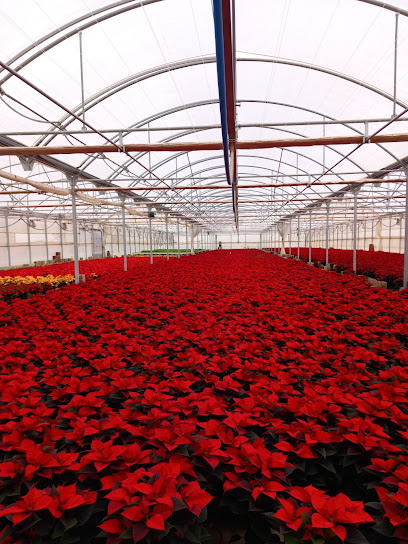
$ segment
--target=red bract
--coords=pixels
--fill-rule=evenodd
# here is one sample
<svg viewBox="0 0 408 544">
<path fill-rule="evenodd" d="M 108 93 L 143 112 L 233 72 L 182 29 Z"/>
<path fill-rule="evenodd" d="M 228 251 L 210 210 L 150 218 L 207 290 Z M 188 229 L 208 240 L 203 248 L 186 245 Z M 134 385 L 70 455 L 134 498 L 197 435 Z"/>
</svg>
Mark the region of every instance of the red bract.
<svg viewBox="0 0 408 544">
<path fill-rule="evenodd" d="M 33 487 L 28 492 L 21 500 L 18 500 L 16 504 L 3 508 L 0 512 L 0 516 L 5 516 L 12 515 L 12 522 L 14 526 L 29 517 L 35 512 L 39 510 L 44 510 L 49 508 L 53 501 L 51 497 L 43 492 Z"/>
<path fill-rule="evenodd" d="M 26 542 L 58 540 L 62 530 L 64 541 L 79 541 L 85 528 L 91 542 L 105 539 L 110 544 L 129 541 L 194 542 L 206 540 L 206 529 L 216 532 L 235 519 L 243 527 L 257 527 L 259 542 L 269 541 L 274 530 L 289 541 L 322 540 L 335 544 L 349 532 L 350 539 L 378 542 L 387 534 L 387 543 L 395 544 L 406 536 L 408 500 L 408 403 L 408 324 L 406 318 L 408 299 L 398 293 L 370 288 L 362 277 L 325 271 L 297 262 L 250 250 L 229 252 L 219 251 L 169 261 L 129 258 L 127 274 L 122 271 L 120 258 L 80 263 L 86 275 L 95 270 L 99 279 L 0 303 L 3 318 L 0 330 L 0 482 L 2 499 L 0 530 Z"/>
</svg>

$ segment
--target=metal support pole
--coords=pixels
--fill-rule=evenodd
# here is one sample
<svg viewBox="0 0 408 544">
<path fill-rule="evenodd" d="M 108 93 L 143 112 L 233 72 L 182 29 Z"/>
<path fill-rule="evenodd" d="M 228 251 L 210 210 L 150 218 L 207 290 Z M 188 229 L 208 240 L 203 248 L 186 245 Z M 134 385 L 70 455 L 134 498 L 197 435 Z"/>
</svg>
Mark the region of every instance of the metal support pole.
<svg viewBox="0 0 408 544">
<path fill-rule="evenodd" d="M 10 244 L 9 227 L 8 216 L 8 212 L 5 212 L 5 219 L 6 239 L 7 246 L 8 262 L 8 266 L 10 269 L 11 265 L 11 249 Z"/>
<path fill-rule="evenodd" d="M 167 262 L 169 259 L 169 241 L 168 224 L 168 216 L 166 213 L 165 217 L 166 235 L 166 246 Z"/>
<path fill-rule="evenodd" d="M 291 231 L 292 233 L 291 228 L 291 220 L 289 220 L 289 254 L 291 257 Z"/>
<path fill-rule="evenodd" d="M 391 226 L 392 221 L 392 217 L 390 215 L 389 222 L 389 230 L 388 251 L 390 254 L 391 250 L 391 234 L 392 224 Z"/>
<path fill-rule="evenodd" d="M 403 281 L 403 287 L 404 289 L 408 287 L 408 170 L 405 170 L 405 174 L 407 178 L 406 187 L 405 210 L 405 230 L 404 251 L 404 258 Z"/>
<path fill-rule="evenodd" d="M 298 224 L 297 241 L 297 258 L 299 261 L 300 255 L 300 216 L 298 213 Z"/>
<path fill-rule="evenodd" d="M 357 240 L 357 197 L 359 190 L 357 187 L 353 189 L 354 197 L 354 205 L 353 226 L 353 270 L 356 274 L 357 270 L 356 258 Z"/>
<path fill-rule="evenodd" d="M 312 210 L 310 210 L 309 213 L 309 263 L 310 265 L 312 261 L 311 258 L 311 254 L 312 238 L 311 240 L 312 232 Z"/>
<path fill-rule="evenodd" d="M 402 217 L 400 217 L 399 222 L 399 253 L 401 253 L 402 239 Z"/>
<path fill-rule="evenodd" d="M 152 237 L 152 225 L 151 218 L 152 220 L 150 209 L 149 210 L 149 240 L 150 258 L 150 264 L 153 264 L 153 256 Z"/>
<path fill-rule="evenodd" d="M 76 180 L 73 178 L 68 178 L 71 185 L 72 212 L 73 230 L 74 257 L 74 267 L 75 283 L 79 284 L 79 264 L 78 241 L 77 221 L 76 210 L 76 193 L 75 195 Z"/>
<path fill-rule="evenodd" d="M 119 228 L 118 226 L 116 230 L 117 232 L 117 241 L 118 249 L 118 253 L 120 253 L 120 241 L 119 232 Z"/>
<path fill-rule="evenodd" d="M 186 242 L 186 256 L 188 253 L 188 227 L 187 222 L 186 220 L 185 226 Z"/>
<path fill-rule="evenodd" d="M 83 59 L 82 38 L 82 31 L 80 31 L 79 34 L 80 59 L 80 68 L 81 84 L 82 106 L 82 118 L 83 122 L 85 122 L 85 108 L 84 89 L 84 85 L 83 64 Z M 82 130 L 86 130 L 86 126 L 83 123 Z"/>
<path fill-rule="evenodd" d="M 85 223 L 84 225 L 84 236 L 85 254 L 85 259 L 88 259 L 87 242 L 87 227 Z M 113 246 L 112 248 L 112 254 L 113 252 Z M 112 236 L 111 234 L 111 238 L 112 240 Z M 112 241 L 111 239 L 111 243 L 112 245 Z"/>
<path fill-rule="evenodd" d="M 32 258 L 31 245 L 30 226 L 30 219 L 29 212 L 27 212 L 27 228 L 28 246 L 29 260 L 29 264 L 32 265 Z"/>
<path fill-rule="evenodd" d="M 399 14 L 397 12 L 395 15 L 395 29 L 394 52 L 394 85 L 393 108 L 393 117 L 397 116 L 396 115 L 396 108 L 397 86 L 397 69 L 398 47 L 398 18 Z"/>
<path fill-rule="evenodd" d="M 44 219 L 44 229 L 45 237 L 46 255 L 46 263 L 48 263 L 49 259 L 49 253 L 48 236 L 47 221 L 48 220 Z"/>
<path fill-rule="evenodd" d="M 180 240 L 179 223 L 179 219 L 177 219 L 177 240 L 178 258 L 180 258 Z"/>
<path fill-rule="evenodd" d="M 363 249 L 366 250 L 366 225 L 367 227 L 366 223 L 368 222 L 364 221 L 364 245 Z"/>
<path fill-rule="evenodd" d="M 122 208 L 122 236 L 123 246 L 124 266 L 124 271 L 127 271 L 127 254 L 126 233 L 125 212 L 125 207 L 123 203 Z"/>
<path fill-rule="evenodd" d="M 329 223 L 330 205 L 330 201 L 326 201 L 326 263 L 325 263 L 327 267 L 329 264 Z"/>
</svg>

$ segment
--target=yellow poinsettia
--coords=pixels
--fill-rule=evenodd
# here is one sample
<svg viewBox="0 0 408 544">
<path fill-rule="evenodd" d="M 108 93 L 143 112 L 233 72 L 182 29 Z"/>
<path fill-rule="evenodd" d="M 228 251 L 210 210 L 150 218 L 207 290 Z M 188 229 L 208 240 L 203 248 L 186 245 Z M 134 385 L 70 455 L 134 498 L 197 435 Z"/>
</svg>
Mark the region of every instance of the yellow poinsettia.
<svg viewBox="0 0 408 544">
<path fill-rule="evenodd" d="M 33 276 L 6 276 L 0 277 L 0 287 L 11 285 L 32 284 L 49 284 L 54 286 L 58 286 L 62 284 L 66 284 L 74 282 L 75 278 L 72 274 L 66 274 L 68 275 L 52 276 L 54 275 L 40 276 L 35 277 Z"/>
</svg>

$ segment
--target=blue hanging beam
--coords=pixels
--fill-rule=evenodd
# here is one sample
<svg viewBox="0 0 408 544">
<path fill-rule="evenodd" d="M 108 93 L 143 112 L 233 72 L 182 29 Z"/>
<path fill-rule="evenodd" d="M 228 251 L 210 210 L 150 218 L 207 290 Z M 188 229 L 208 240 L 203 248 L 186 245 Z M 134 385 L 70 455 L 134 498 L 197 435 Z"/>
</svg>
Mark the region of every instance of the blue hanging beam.
<svg viewBox="0 0 408 544">
<path fill-rule="evenodd" d="M 233 207 L 236 225 L 238 228 L 238 198 L 237 175 L 236 125 L 236 96 L 235 85 L 236 79 L 235 75 L 236 67 L 235 42 L 235 3 L 231 6 L 231 0 L 222 0 L 223 37 L 224 57 L 225 81 L 227 120 L 228 145 L 230 161 L 230 174 L 231 178 Z"/>
<path fill-rule="evenodd" d="M 236 131 L 236 107 L 235 76 L 236 66 L 235 43 L 235 4 L 233 0 L 231 17 L 231 0 L 213 0 L 213 10 L 216 46 L 217 67 L 219 94 L 224 160 L 227 180 L 232 187 L 232 200 L 236 226 L 238 226 L 237 172 Z"/>
<path fill-rule="evenodd" d="M 224 159 L 227 181 L 231 186 L 231 180 L 229 162 L 227 115 L 226 92 L 226 81 L 224 55 L 223 25 L 222 8 L 222 0 L 213 0 L 213 12 L 215 36 L 216 48 L 216 59 L 218 82 L 220 109 L 222 135 Z"/>
</svg>

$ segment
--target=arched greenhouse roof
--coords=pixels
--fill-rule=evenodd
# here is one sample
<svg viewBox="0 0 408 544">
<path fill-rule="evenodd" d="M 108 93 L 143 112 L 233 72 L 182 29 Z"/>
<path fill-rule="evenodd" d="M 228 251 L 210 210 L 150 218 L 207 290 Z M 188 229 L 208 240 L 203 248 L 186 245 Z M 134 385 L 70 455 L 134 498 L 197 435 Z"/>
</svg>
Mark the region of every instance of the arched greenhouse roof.
<svg viewBox="0 0 408 544">
<path fill-rule="evenodd" d="M 2 32 L 0 82 L 1 147 L 20 149 L 17 154 L 4 150 L 0 157 L 0 170 L 9 176 L 0 178 L 0 207 L 6 212 L 64 216 L 71 215 L 70 190 L 73 179 L 80 194 L 79 217 L 118 221 L 121 202 L 137 212 L 128 219 L 145 223 L 149 209 L 196 223 L 208 230 L 243 228 L 261 231 L 292 217 L 307 221 L 307 211 L 333 201 L 334 217 L 344 221 L 352 212 L 353 189 L 358 186 L 359 218 L 404 214 L 405 168 L 408 156 L 408 75 L 405 60 L 408 55 L 408 7 L 406 1 L 352 0 L 235 0 L 228 2 L 230 19 L 231 49 L 224 49 L 226 88 L 231 78 L 226 65 L 231 61 L 234 95 L 228 104 L 235 117 L 229 127 L 229 160 L 235 178 L 229 187 L 220 114 L 221 91 L 219 84 L 220 58 L 214 25 L 216 9 L 210 0 L 73 0 L 61 3 L 50 0 L 21 0 L 0 9 Z M 54 148 L 36 152 L 35 147 Z M 85 146 L 102 148 L 91 152 Z M 224 48 L 228 36 L 224 30 Z"/>
</svg>

